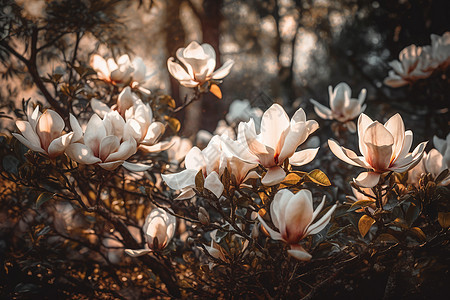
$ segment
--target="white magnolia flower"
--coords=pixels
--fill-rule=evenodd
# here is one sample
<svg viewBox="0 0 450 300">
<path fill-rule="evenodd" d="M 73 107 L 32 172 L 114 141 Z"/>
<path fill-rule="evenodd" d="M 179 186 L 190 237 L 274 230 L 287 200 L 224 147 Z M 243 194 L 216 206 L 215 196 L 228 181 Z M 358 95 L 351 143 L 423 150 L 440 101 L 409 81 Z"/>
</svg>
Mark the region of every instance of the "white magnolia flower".
<svg viewBox="0 0 450 300">
<path fill-rule="evenodd" d="M 150 167 L 140 164 L 135 164 L 124 161 L 136 153 L 137 144 L 134 138 L 130 138 L 123 140 L 125 121 L 116 111 L 106 114 L 103 120 L 96 114 L 92 115 L 88 123 L 84 135 L 76 118 L 70 114 L 70 123 L 74 133 L 74 141 L 80 141 L 71 144 L 67 147 L 66 152 L 69 157 L 79 163 L 88 165 L 93 164 L 97 164 L 101 167 L 107 170 L 113 170 L 122 165 L 130 171 L 145 171 Z"/>
<path fill-rule="evenodd" d="M 311 191 L 304 189 L 295 194 L 286 189 L 281 189 L 275 196 L 270 206 L 270 214 L 273 225 L 279 230 L 276 231 L 269 227 L 262 217 L 258 213 L 258 218 L 273 240 L 280 240 L 290 245 L 291 250 L 288 250 L 288 254 L 299 260 L 310 260 L 312 256 L 298 243 L 308 235 L 316 234 L 326 227 L 330 220 L 333 213 L 337 206 L 336 204 L 331 207 L 325 215 L 314 223 L 313 222 L 324 206 L 325 200 L 325 196 L 317 208 L 313 211 L 313 201 Z"/>
<path fill-rule="evenodd" d="M 249 100 L 235 100 L 230 104 L 228 112 L 225 118 L 227 122 L 231 125 L 237 124 L 240 122 L 247 122 L 252 119 L 258 124 L 264 112 L 259 108 L 255 108 L 251 107 Z"/>
<path fill-rule="evenodd" d="M 376 121 L 372 121 L 366 114 L 361 114 L 358 120 L 358 127 L 359 149 L 363 156 L 357 156 L 355 152 L 340 146 L 333 140 L 327 140 L 331 150 L 338 158 L 349 164 L 369 169 L 369 171 L 361 173 L 354 181 L 361 187 L 372 187 L 376 185 L 380 178 L 381 174 L 391 171 L 402 173 L 415 166 L 421 159 L 427 142 L 423 142 L 418 145 L 412 153 L 409 153 L 413 139 L 413 133 L 409 130 L 405 132 L 405 127 L 401 117 L 398 113 L 392 117 L 383 125 Z"/>
<path fill-rule="evenodd" d="M 204 83 L 212 79 L 220 80 L 229 74 L 231 68 L 234 63 L 232 60 L 228 60 L 223 66 L 215 71 L 214 70 L 216 66 L 216 55 L 214 49 L 211 45 L 205 43 L 201 45 L 195 41 L 193 41 L 185 48 L 181 48 L 177 50 L 176 55 L 181 64 L 177 63 L 173 57 L 169 58 L 167 62 L 169 73 L 179 81 L 181 85 L 188 87 L 195 87 Z"/>
<path fill-rule="evenodd" d="M 446 137 L 446 139 L 441 139 L 436 136 L 433 137 L 433 143 L 436 149 L 440 152 L 443 157 L 443 163 L 448 167 L 446 168 L 450 168 L 450 132 Z"/>
<path fill-rule="evenodd" d="M 187 154 L 185 160 L 186 169 L 178 173 L 170 174 L 162 174 L 162 178 L 171 189 L 177 190 L 181 190 L 182 193 L 176 199 L 186 199 L 191 198 L 196 195 L 193 189 L 195 186 L 195 177 L 201 169 L 204 179 L 204 187 L 212 192 L 216 197 L 220 197 L 224 189 L 224 187 L 220 180 L 220 176 L 223 172 L 225 165 L 224 166 L 223 156 L 221 156 L 221 142 L 219 136 L 216 136 L 212 138 L 207 147 L 202 150 L 194 146 Z"/>
<path fill-rule="evenodd" d="M 124 85 L 128 84 L 131 80 L 133 71 L 134 71 L 132 64 L 128 55 L 127 54 L 120 56 L 117 62 L 112 58 L 106 60 L 99 55 L 96 54 L 91 57 L 91 61 L 90 63 L 92 67 L 97 73 L 99 79 L 112 83 L 116 85 Z"/>
<path fill-rule="evenodd" d="M 442 36 L 431 34 L 431 42 L 430 51 L 431 57 L 436 64 L 444 68 L 448 67 L 450 63 L 450 32 L 445 32 Z"/>
<path fill-rule="evenodd" d="M 424 51 L 423 48 L 415 45 L 410 45 L 401 51 L 399 55 L 399 61 L 397 60 L 388 63 L 394 69 L 389 72 L 389 76 L 384 81 L 385 84 L 394 88 L 403 86 L 411 83 L 419 79 L 426 78 L 431 74 L 433 67 L 429 64 L 433 65 L 433 60 L 428 56 L 428 51 Z"/>
<path fill-rule="evenodd" d="M 28 121 L 24 121 L 20 120 L 16 121 L 16 125 L 22 134 L 12 133 L 23 144 L 33 151 L 45 154 L 52 158 L 56 157 L 62 154 L 71 143 L 74 133 L 70 132 L 66 134 L 62 133 L 65 127 L 64 120 L 55 111 L 48 109 L 43 113 L 41 115 L 38 105 L 33 111 L 30 103 L 27 109 Z"/>
<path fill-rule="evenodd" d="M 146 244 L 144 249 L 135 250 L 131 249 L 126 249 L 124 252 L 133 257 L 141 256 L 149 253 L 155 250 L 161 250 L 166 247 L 173 237 L 175 232 L 176 226 L 176 218 L 172 215 L 163 209 L 159 208 L 154 208 L 151 212 L 146 218 L 143 228 Z"/>
<path fill-rule="evenodd" d="M 427 173 L 431 174 L 434 180 L 443 171 L 448 168 L 441 153 L 437 149 L 433 149 L 428 153 L 424 152 L 422 160 L 413 168 L 408 172 L 408 183 L 418 186 L 419 180 L 422 174 Z M 439 183 L 444 186 L 450 184 L 450 173 L 444 180 Z"/>
<path fill-rule="evenodd" d="M 240 134 L 242 143 L 247 146 L 253 157 L 250 161 L 240 155 L 240 153 L 235 151 L 234 155 L 250 163 L 259 163 L 268 170 L 262 180 L 262 184 L 270 186 L 280 182 L 285 178 L 286 174 L 282 167 L 285 160 L 289 158 L 289 163 L 295 166 L 301 166 L 310 162 L 318 152 L 319 148 L 311 149 L 307 149 L 296 152 L 297 147 L 305 141 L 318 127 L 317 121 L 311 120 L 306 120 L 306 116 L 302 108 L 297 110 L 291 120 L 281 106 L 277 104 L 273 104 L 263 115 L 261 123 L 261 130 L 260 134 L 256 135 L 255 125 L 252 119 L 248 122 L 239 127 Z"/>
<path fill-rule="evenodd" d="M 93 109 L 100 117 L 104 117 L 112 112 L 118 113 L 127 120 L 124 124 L 123 131 L 124 139 L 134 138 L 136 141 L 139 149 L 149 152 L 158 152 L 168 149 L 172 144 L 169 142 L 164 142 L 156 143 L 164 133 L 165 127 L 163 123 L 154 121 L 152 109 L 149 104 L 144 103 L 136 94 L 131 91 L 130 87 L 127 87 L 122 90 L 118 97 L 117 104 L 110 108 L 107 105 L 100 101 L 95 99 L 91 99 L 91 106 Z"/>
<path fill-rule="evenodd" d="M 364 111 L 366 107 L 363 103 L 366 97 L 366 89 L 362 89 L 357 99 L 351 98 L 352 91 L 349 85 L 343 82 L 337 85 L 333 91 L 332 85 L 328 87 L 329 95 L 330 109 L 312 99 L 309 99 L 314 106 L 315 111 L 319 117 L 323 119 L 336 120 L 345 124 L 351 132 L 356 132 L 356 125 L 351 121 L 360 115 Z"/>
</svg>

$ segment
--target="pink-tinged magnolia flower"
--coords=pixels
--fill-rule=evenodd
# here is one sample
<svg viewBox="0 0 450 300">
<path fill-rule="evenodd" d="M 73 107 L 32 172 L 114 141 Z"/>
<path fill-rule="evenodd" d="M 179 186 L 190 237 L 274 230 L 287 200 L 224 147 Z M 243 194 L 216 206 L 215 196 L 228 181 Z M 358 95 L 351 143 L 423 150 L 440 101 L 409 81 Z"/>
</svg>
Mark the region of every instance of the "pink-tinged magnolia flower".
<svg viewBox="0 0 450 300">
<path fill-rule="evenodd" d="M 403 86 L 411 83 L 419 79 L 426 78 L 432 73 L 430 66 L 433 63 L 428 54 L 428 51 L 423 51 L 423 48 L 415 45 L 410 45 L 401 51 L 399 55 L 399 61 L 397 60 L 390 62 L 389 65 L 394 69 L 389 71 L 389 75 L 384 81 L 385 84 L 394 88 Z"/>
<path fill-rule="evenodd" d="M 204 83 L 212 79 L 218 80 L 222 79 L 229 74 L 231 68 L 235 61 L 229 60 L 220 68 L 215 71 L 214 70 L 216 66 L 216 55 L 214 49 L 211 45 L 205 43 L 201 45 L 195 41 L 193 41 L 185 48 L 181 48 L 177 50 L 176 55 L 181 64 L 177 63 L 173 57 L 169 58 L 167 62 L 169 73 L 179 81 L 181 85 L 188 87 L 195 87 Z"/>
<path fill-rule="evenodd" d="M 185 160 L 186 169 L 178 173 L 170 174 L 162 174 L 162 178 L 171 189 L 177 190 L 181 190 L 181 194 L 175 199 L 188 199 L 196 195 L 193 189 L 195 186 L 195 177 L 201 169 L 204 179 L 204 187 L 212 192 L 216 197 L 220 197 L 224 189 L 224 187 L 220 180 L 220 176 L 223 172 L 224 166 L 223 156 L 221 156 L 221 142 L 219 136 L 216 136 L 212 138 L 207 147 L 202 150 L 194 146 L 187 154 Z"/>
<path fill-rule="evenodd" d="M 286 189 L 281 189 L 275 196 L 270 206 L 270 214 L 273 225 L 280 231 L 276 231 L 269 227 L 262 217 L 258 213 L 258 218 L 273 240 L 280 240 L 290 245 L 291 250 L 288 250 L 288 254 L 299 260 L 309 261 L 312 256 L 298 243 L 308 235 L 316 234 L 326 227 L 330 220 L 333 213 L 337 206 L 336 204 L 331 207 L 327 213 L 314 223 L 313 222 L 324 206 L 325 200 L 325 196 L 317 208 L 313 211 L 313 201 L 311 191 L 304 189 L 295 194 Z"/>
<path fill-rule="evenodd" d="M 311 149 L 307 149 L 296 152 L 297 147 L 305 141 L 318 127 L 317 121 L 311 120 L 306 120 L 306 116 L 302 108 L 297 110 L 291 120 L 282 107 L 278 104 L 273 104 L 263 115 L 261 123 L 261 130 L 260 134 L 256 135 L 255 125 L 252 119 L 248 122 L 239 127 L 242 136 L 241 143 L 247 146 L 253 157 L 251 160 L 241 156 L 239 152 L 233 152 L 234 155 L 250 163 L 259 163 L 268 170 L 262 180 L 262 184 L 269 186 L 279 183 L 285 178 L 286 174 L 282 167 L 285 160 L 288 159 L 290 164 L 296 166 L 301 166 L 310 162 L 318 152 L 319 148 Z"/>
<path fill-rule="evenodd" d="M 66 134 L 62 134 L 65 127 L 64 120 L 55 111 L 48 109 L 43 113 L 41 115 L 38 105 L 33 111 L 31 108 L 31 103 L 27 109 L 28 121 L 17 120 L 16 125 L 19 130 L 22 134 L 12 133 L 23 144 L 33 151 L 45 154 L 52 158 L 56 157 L 62 154 L 71 143 L 74 133 L 70 132 Z"/>
<path fill-rule="evenodd" d="M 450 132 L 446 137 L 446 139 L 441 139 L 436 136 L 433 137 L 433 143 L 436 149 L 440 152 L 443 157 L 443 163 L 447 166 L 445 167 L 450 168 Z"/>
<path fill-rule="evenodd" d="M 97 164 L 101 167 L 107 170 L 113 170 L 122 165 L 130 171 L 145 171 L 150 167 L 140 164 L 135 164 L 124 161 L 136 153 L 137 143 L 133 137 L 123 141 L 123 137 L 125 122 L 118 113 L 113 111 L 104 116 L 103 120 L 96 114 L 92 115 L 83 134 L 80 126 L 76 118 L 72 114 L 70 117 L 71 126 L 74 131 L 74 135 L 81 138 L 73 139 L 79 141 L 68 146 L 65 153 L 72 159 L 81 164 Z"/>
<path fill-rule="evenodd" d="M 422 174 L 427 173 L 432 175 L 433 179 L 436 179 L 439 174 L 443 171 L 448 168 L 441 153 L 437 149 L 433 149 L 428 153 L 424 152 L 422 160 L 413 168 L 409 170 L 408 174 L 408 178 L 407 182 L 416 186 L 417 187 L 420 178 Z M 443 180 L 438 184 L 444 186 L 450 184 L 450 174 Z"/>
<path fill-rule="evenodd" d="M 135 250 L 131 249 L 126 249 L 124 252 L 133 257 L 136 257 L 144 255 L 156 250 L 161 250 L 166 247 L 173 237 L 175 232 L 176 226 L 176 218 L 172 215 L 163 209 L 159 208 L 154 208 L 151 212 L 146 218 L 143 228 L 143 230 L 146 242 L 144 249 Z"/>
<path fill-rule="evenodd" d="M 315 111 L 319 117 L 323 119 L 336 120 L 343 123 L 352 132 L 356 132 L 356 127 L 352 120 L 359 116 L 364 111 L 366 107 L 363 103 L 366 97 L 366 89 L 362 89 L 357 99 L 351 98 L 352 91 L 349 85 L 343 82 L 337 85 L 333 91 L 332 85 L 328 87 L 329 95 L 330 108 L 326 107 L 311 98 L 310 101 L 314 106 Z"/>
<path fill-rule="evenodd" d="M 366 114 L 361 114 L 358 120 L 358 127 L 359 149 L 363 156 L 357 156 L 355 152 L 340 146 L 336 141 L 329 139 L 328 143 L 331 150 L 338 158 L 349 164 L 369 169 L 370 171 L 361 173 L 354 181 L 361 187 L 374 187 L 379 181 L 381 174 L 391 171 L 400 173 L 408 170 L 416 165 L 422 157 L 427 142 L 422 142 L 416 147 L 412 153 L 409 153 L 413 139 L 413 133 L 409 130 L 405 132 L 405 127 L 401 117 L 398 113 L 392 117 L 383 125 L 377 121 L 372 121 Z"/>
</svg>

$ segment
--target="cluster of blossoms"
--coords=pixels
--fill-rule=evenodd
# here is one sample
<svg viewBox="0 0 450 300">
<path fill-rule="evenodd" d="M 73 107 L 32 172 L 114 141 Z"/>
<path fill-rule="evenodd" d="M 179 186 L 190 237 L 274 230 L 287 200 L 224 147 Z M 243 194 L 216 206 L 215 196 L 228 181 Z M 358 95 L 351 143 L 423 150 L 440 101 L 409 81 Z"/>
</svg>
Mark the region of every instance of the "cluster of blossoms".
<svg viewBox="0 0 450 300">
<path fill-rule="evenodd" d="M 421 47 L 413 44 L 402 50 L 399 55 L 399 60 L 395 60 L 389 63 L 393 70 L 390 70 L 388 76 L 384 81 L 385 84 L 393 88 L 404 86 L 412 83 L 420 79 L 427 78 L 437 69 L 446 69 L 450 63 L 450 32 L 447 32 L 440 36 L 433 34 L 431 36 L 431 45 Z"/>
<path fill-rule="evenodd" d="M 315 156 L 319 149 L 307 149 L 296 152 L 297 147 L 305 141 L 318 127 L 317 122 L 307 119 L 303 109 L 298 109 L 291 121 L 283 108 L 277 104 L 273 104 L 264 114 L 261 121 L 261 134 L 256 134 L 255 125 L 253 119 L 247 122 L 241 122 L 238 127 L 238 135 L 236 141 L 224 134 L 214 136 L 205 149 L 201 150 L 196 147 L 192 148 L 186 156 L 185 164 L 187 169 L 177 174 L 163 174 L 163 179 L 172 189 L 181 190 L 182 192 L 178 199 L 192 198 L 195 194 L 192 190 L 195 186 L 195 175 L 201 170 L 205 180 L 204 187 L 214 193 L 219 198 L 224 190 L 223 185 L 219 180 L 226 167 L 235 178 L 237 186 L 242 185 L 247 179 L 259 177 L 256 172 L 249 172 L 260 165 L 267 170 L 261 181 L 262 185 L 271 186 L 279 183 L 285 178 L 286 174 L 282 167 L 287 158 L 292 166 L 301 166 L 310 162 Z"/>
<path fill-rule="evenodd" d="M 433 143 L 436 149 L 431 149 L 428 153 L 424 152 L 422 160 L 413 168 L 408 172 L 408 183 L 412 184 L 417 186 L 420 178 L 422 174 L 430 174 L 435 179 L 445 170 L 450 168 L 450 135 L 449 133 L 445 139 L 439 139 L 436 135 L 433 139 Z M 450 184 L 450 174 L 439 183 L 444 186 Z"/>
<path fill-rule="evenodd" d="M 300 107 L 290 119 L 281 105 L 274 104 L 263 113 L 257 109 L 252 109 L 248 101 L 236 101 L 226 118 L 229 125 L 237 127 L 237 136 L 232 126 L 211 137 L 204 148 L 193 147 L 189 140 L 176 137 L 166 142 L 158 142 L 165 130 L 165 125 L 154 120 L 151 107 L 133 92 L 133 88 L 140 88 L 146 77 L 146 69 L 141 58 L 136 58 L 132 63 L 127 55 L 121 56 L 117 62 L 94 55 L 91 63 L 98 74 L 98 78 L 121 88 L 116 104 L 110 107 L 98 99 L 91 99 L 90 103 L 94 113 L 83 129 L 76 117 L 71 114 L 69 120 L 72 131 L 64 133 L 65 122 L 57 113 L 49 109 L 42 113 L 30 103 L 27 109 L 28 121 L 17 121 L 17 126 L 22 134 L 13 133 L 16 138 L 32 150 L 53 158 L 65 153 L 73 160 L 81 164 L 91 165 L 96 164 L 106 170 L 113 170 L 122 165 L 129 170 L 135 172 L 148 170 L 149 166 L 126 161 L 139 150 L 149 152 L 168 150 L 169 160 L 178 164 L 184 159 L 185 170 L 175 173 L 162 174 L 163 181 L 172 189 L 182 191 L 176 199 L 190 199 L 196 195 L 195 188 L 207 189 L 218 199 L 224 196 L 223 176 L 227 171 L 235 188 L 254 187 L 255 181 L 265 187 L 273 187 L 283 182 L 292 166 L 303 166 L 315 159 L 319 147 L 296 151 L 319 126 L 315 120 L 307 120 L 305 112 Z M 422 142 L 410 154 L 413 138 L 412 131 L 406 130 L 401 115 L 396 114 L 383 125 L 364 114 L 366 90 L 362 90 L 357 99 L 351 98 L 351 88 L 345 83 L 339 83 L 335 88 L 329 87 L 330 109 L 311 99 L 316 113 L 323 119 L 334 119 L 342 123 L 352 132 L 357 131 L 361 156 L 330 139 L 328 143 L 330 150 L 339 158 L 349 164 L 367 169 L 353 180 L 364 194 L 373 195 L 372 188 L 378 185 L 383 174 L 390 172 L 402 173 L 410 170 L 410 180 L 415 180 L 422 172 L 430 173 L 435 177 L 450 166 L 450 134 L 446 141 L 435 138 L 435 149 L 425 154 L 426 142 Z M 267 224 L 269 214 L 262 211 L 257 215 L 260 222 L 272 239 L 282 241 L 289 245 L 288 254 L 299 260 L 310 260 L 311 256 L 300 243 L 306 236 L 318 233 L 325 228 L 337 206 L 333 205 L 322 217 L 316 220 L 325 203 L 325 196 L 314 211 L 312 194 L 308 189 L 302 189 L 295 194 L 289 190 L 280 186 L 270 205 L 270 220 L 277 231 Z M 217 85 L 230 71 L 234 61 L 228 61 L 215 72 L 216 56 L 211 45 L 192 42 L 188 47 L 179 49 L 176 54 L 179 63 L 173 57 L 167 61 L 169 72 L 184 86 L 197 89 L 201 93 L 212 91 L 217 97 L 222 95 Z M 163 249 L 175 235 L 176 219 L 169 209 L 156 208 L 147 216 L 143 228 L 146 244 L 145 249 L 125 250 L 130 256 L 137 256 Z M 443 56 L 450 34 L 432 37 L 433 44 L 427 51 L 438 66 L 448 65 L 448 57 Z M 210 246 L 204 246 L 213 257 L 226 261 L 223 250 L 215 241 L 215 231 Z M 416 67 L 420 64 L 409 61 L 401 53 L 401 60 L 407 65 Z M 363 194 L 354 189 L 355 201 L 360 200 Z M 412 46 L 405 53 L 418 50 Z M 352 120 L 358 117 L 357 128 Z M 450 177 L 441 183 L 450 183 Z"/>
<path fill-rule="evenodd" d="M 139 88 L 142 92 L 150 93 L 142 86 L 152 75 L 148 74 L 146 66 L 142 58 L 138 57 L 134 58 L 132 62 L 127 54 L 120 56 L 117 62 L 112 58 L 106 60 L 98 54 L 91 56 L 91 66 L 97 73 L 99 79 L 117 86 L 122 87 L 129 85 L 134 88 Z"/>
</svg>

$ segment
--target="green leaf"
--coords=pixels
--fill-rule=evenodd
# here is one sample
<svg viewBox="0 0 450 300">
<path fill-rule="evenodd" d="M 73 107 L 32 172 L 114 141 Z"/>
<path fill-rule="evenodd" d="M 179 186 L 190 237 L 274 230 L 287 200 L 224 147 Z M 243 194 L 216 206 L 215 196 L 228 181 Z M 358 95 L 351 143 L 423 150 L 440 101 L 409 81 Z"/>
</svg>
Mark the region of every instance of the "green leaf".
<svg viewBox="0 0 450 300">
<path fill-rule="evenodd" d="M 204 186 L 204 179 L 203 175 L 202 170 L 198 170 L 200 171 L 196 174 L 195 181 L 196 188 L 199 192 L 203 192 Z"/>
<path fill-rule="evenodd" d="M 330 186 L 331 184 L 331 183 L 327 176 L 321 170 L 317 169 L 314 170 L 307 174 L 308 179 L 317 184 L 324 186 Z"/>
<path fill-rule="evenodd" d="M 39 209 L 41 205 L 53 198 L 56 194 L 47 192 L 42 192 L 38 197 L 36 201 L 36 208 Z"/>
<path fill-rule="evenodd" d="M 358 223 L 358 227 L 359 231 L 363 238 L 367 234 L 372 225 L 376 222 L 374 219 L 367 215 L 363 215 L 360 219 Z"/>
<path fill-rule="evenodd" d="M 361 207 L 365 207 L 375 203 L 376 202 L 375 200 L 365 199 L 364 200 L 360 200 L 355 202 L 351 205 L 350 209 Z"/>
<path fill-rule="evenodd" d="M 414 227 L 409 230 L 417 237 L 421 240 L 424 241 L 426 241 L 426 236 L 424 232 L 418 227 Z"/>
<path fill-rule="evenodd" d="M 167 119 L 168 125 L 171 130 L 175 133 L 176 133 L 180 130 L 181 126 L 181 124 L 179 120 L 175 118 L 170 117 L 168 118 Z"/>
<path fill-rule="evenodd" d="M 438 215 L 438 221 L 442 228 L 446 229 L 450 227 L 450 212 L 439 212 Z"/>
<path fill-rule="evenodd" d="M 280 184 L 289 185 L 294 185 L 298 183 L 303 177 L 298 175 L 294 173 L 289 173 L 285 178 Z"/>
</svg>

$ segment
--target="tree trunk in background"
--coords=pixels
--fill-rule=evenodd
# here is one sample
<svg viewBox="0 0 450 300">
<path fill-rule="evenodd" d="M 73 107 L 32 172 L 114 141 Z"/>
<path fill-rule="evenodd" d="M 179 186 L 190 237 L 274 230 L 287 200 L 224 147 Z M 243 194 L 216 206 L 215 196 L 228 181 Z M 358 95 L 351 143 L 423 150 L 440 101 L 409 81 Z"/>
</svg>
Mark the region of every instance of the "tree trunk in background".
<svg viewBox="0 0 450 300">
<path fill-rule="evenodd" d="M 216 52 L 216 68 L 221 67 L 220 50 L 219 46 L 220 44 L 220 25 L 223 17 L 221 11 L 223 0 L 204 0 L 203 5 L 204 14 L 199 16 L 203 35 L 203 42 L 212 45 Z M 215 129 L 219 119 L 222 119 L 228 106 L 224 101 L 217 98 L 209 92 L 208 94 L 204 95 L 202 101 L 201 110 L 201 114 L 203 118 L 199 118 L 198 122 L 203 121 L 199 125 L 211 132 Z M 227 97 L 225 93 L 223 97 Z"/>
<path fill-rule="evenodd" d="M 168 53 L 168 57 L 175 57 L 176 52 L 178 48 L 185 47 L 185 32 L 179 16 L 180 16 L 180 7 L 183 1 L 184 0 L 167 0 L 166 4 L 165 25 L 164 31 L 166 34 L 165 38 L 166 44 L 166 48 Z M 176 100 L 177 105 L 181 105 L 184 100 L 184 96 L 180 92 L 180 84 L 173 76 L 169 75 L 170 80 L 171 92 L 172 97 Z M 185 116 L 185 112 L 180 112 L 176 117 L 180 119 L 182 126 L 182 130 L 187 124 L 183 120 Z"/>
</svg>

